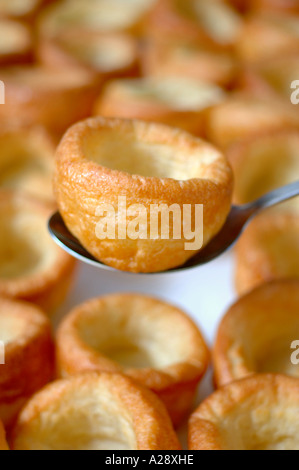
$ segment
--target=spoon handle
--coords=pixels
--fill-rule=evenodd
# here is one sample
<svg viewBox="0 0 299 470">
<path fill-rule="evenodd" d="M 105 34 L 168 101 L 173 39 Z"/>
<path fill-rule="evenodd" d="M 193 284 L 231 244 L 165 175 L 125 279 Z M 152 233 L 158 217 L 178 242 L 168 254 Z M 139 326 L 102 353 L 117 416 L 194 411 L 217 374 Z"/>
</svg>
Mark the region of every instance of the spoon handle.
<svg viewBox="0 0 299 470">
<path fill-rule="evenodd" d="M 247 209 L 252 209 L 253 213 L 258 212 L 261 210 L 269 208 L 293 198 L 299 195 L 299 181 L 297 181 L 292 183 L 285 186 L 279 188 L 263 196 L 259 199 L 254 202 L 247 205 Z"/>
</svg>

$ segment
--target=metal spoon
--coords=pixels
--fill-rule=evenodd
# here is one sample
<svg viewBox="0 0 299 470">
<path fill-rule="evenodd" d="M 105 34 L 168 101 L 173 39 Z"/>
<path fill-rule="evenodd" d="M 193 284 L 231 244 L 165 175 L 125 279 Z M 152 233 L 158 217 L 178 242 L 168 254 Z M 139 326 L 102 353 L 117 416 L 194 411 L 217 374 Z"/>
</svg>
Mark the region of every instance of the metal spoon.
<svg viewBox="0 0 299 470">
<path fill-rule="evenodd" d="M 233 206 L 225 224 L 222 229 L 208 245 L 189 260 L 184 265 L 170 271 L 172 272 L 184 270 L 203 265 L 215 259 L 232 247 L 240 236 L 246 226 L 253 217 L 263 210 L 274 206 L 282 202 L 286 201 L 299 195 L 299 181 L 295 182 L 269 193 L 252 203 L 240 206 Z M 86 263 L 99 268 L 112 271 L 117 270 L 104 264 L 97 260 L 81 246 L 80 242 L 68 231 L 60 214 L 57 212 L 51 218 L 49 222 L 49 230 L 52 237 L 57 244 L 74 257 Z"/>
</svg>

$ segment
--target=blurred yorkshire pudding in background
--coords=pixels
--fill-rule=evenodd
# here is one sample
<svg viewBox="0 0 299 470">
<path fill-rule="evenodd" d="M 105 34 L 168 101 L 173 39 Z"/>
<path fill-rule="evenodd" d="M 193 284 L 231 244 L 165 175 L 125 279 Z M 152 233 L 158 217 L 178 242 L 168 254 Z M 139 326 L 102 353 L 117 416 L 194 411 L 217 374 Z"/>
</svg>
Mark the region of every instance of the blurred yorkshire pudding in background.
<svg viewBox="0 0 299 470">
<path fill-rule="evenodd" d="M 191 409 L 198 385 L 207 370 L 209 359 L 208 349 L 198 328 L 180 309 L 159 300 L 135 294 L 115 294 L 86 302 L 73 310 L 60 324 L 57 335 L 57 366 L 62 377 L 65 377 L 89 370 L 103 372 L 121 372 L 133 378 L 157 394 L 164 403 L 174 424 L 178 425 Z"/>
<path fill-rule="evenodd" d="M 137 43 L 131 36 L 124 33 L 112 33 L 104 34 L 92 31 L 79 33 L 72 31 L 68 31 L 53 38 L 42 38 L 37 47 L 37 51 L 40 62 L 50 67 L 58 68 L 81 67 L 97 74 L 105 78 L 112 77 L 132 76 L 137 75 L 139 67 L 139 52 Z"/>
<path fill-rule="evenodd" d="M 48 313 L 52 313 L 63 301 L 72 279 L 76 262 L 53 242 L 47 230 L 47 222 L 55 206 L 43 202 L 20 193 L 1 191 L 0 196 L 0 296 L 24 300 L 35 303 L 43 308 Z"/>
<path fill-rule="evenodd" d="M 194 0 L 161 0 L 156 2 L 147 22 L 147 27 L 146 31 L 149 37 L 158 37 L 179 38 L 201 40 L 204 44 L 221 48 L 229 48 L 235 41 L 242 25 L 242 19 L 238 12 L 229 5 L 219 0 L 200 1 Z"/>
<path fill-rule="evenodd" d="M 164 123 L 171 126 L 180 128 L 200 137 L 203 133 L 204 112 L 211 106 L 224 100 L 226 95 L 224 91 L 219 87 L 215 85 L 190 78 L 178 77 L 153 77 L 149 78 L 116 80 L 108 83 L 100 95 L 95 104 L 95 114 L 106 117 L 113 117 L 129 119 L 139 119 L 144 121 Z"/>
<path fill-rule="evenodd" d="M 246 63 L 261 63 L 265 60 L 278 57 L 279 59 L 285 54 L 289 55 L 292 51 L 297 54 L 299 47 L 299 18 L 292 15 L 279 12 L 275 13 L 270 13 L 249 16 L 245 21 L 236 45 L 236 50 L 239 58 Z"/>
<path fill-rule="evenodd" d="M 237 290 L 240 295 L 250 291 L 255 287 L 262 283 L 276 279 L 293 278 L 299 278 L 299 221 L 297 213 L 289 212 L 270 212 L 258 217 L 249 225 L 236 245 L 236 265 L 235 282 Z"/>
<path fill-rule="evenodd" d="M 56 169 L 54 182 L 56 198 L 60 212 L 69 230 L 95 258 L 117 269 L 134 272 L 159 272 L 179 266 L 192 257 L 201 247 L 186 246 L 186 234 L 181 232 L 178 238 L 175 233 L 177 223 L 182 228 L 182 206 L 188 204 L 191 210 L 190 223 L 193 217 L 195 233 L 202 234 L 204 247 L 224 224 L 231 207 L 232 176 L 230 167 L 225 157 L 211 145 L 183 131 L 159 124 L 105 118 L 99 117 L 86 120 L 74 126 L 66 133 L 57 150 Z M 169 224 L 169 234 L 165 237 L 161 223 L 157 223 L 153 237 L 153 227 L 147 223 L 149 214 L 159 217 L 162 204 L 170 209 L 174 203 L 179 213 L 179 220 L 174 215 Z M 130 230 L 132 220 L 136 217 L 136 205 L 145 213 L 146 223 L 142 223 L 143 234 L 139 237 L 132 234 Z M 101 210 L 109 205 L 108 218 L 115 228 L 115 236 L 101 237 L 101 225 L 107 218 Z M 204 204 L 204 222 L 195 219 L 195 209 L 198 204 Z M 124 214 L 118 197 L 124 197 L 128 212 Z M 119 238 L 119 234 L 124 228 L 126 233 Z M 121 227 L 123 216 L 125 220 L 123 229 Z"/>
<path fill-rule="evenodd" d="M 249 94 L 231 94 L 225 101 L 210 108 L 205 115 L 205 134 L 209 141 L 222 149 L 226 149 L 238 141 L 242 141 L 260 134 L 277 131 L 289 127 L 299 127 L 299 118 L 297 109 L 289 103 L 284 103 L 278 100 L 271 99 L 266 97 L 255 97 Z"/>
<path fill-rule="evenodd" d="M 29 62 L 32 58 L 32 48 L 33 48 L 31 32 L 27 26 L 19 22 L 5 19 L 1 19 L 0 15 L 0 66 L 3 66 L 15 63 Z"/>
<path fill-rule="evenodd" d="M 41 125 L 60 137 L 65 130 L 73 123 L 91 114 L 94 99 L 99 89 L 98 79 L 92 74 L 80 69 L 67 69 L 60 70 L 37 66 L 29 67 L 9 67 L 1 70 L 1 79 L 5 84 L 5 104 L 0 106 L 0 121 L 8 125 L 17 123 L 21 126 Z"/>
<path fill-rule="evenodd" d="M 0 298 L 0 340 L 4 343 L 5 351 L 5 364 L 0 365 L 1 370 L 0 379 L 0 417 L 7 428 L 11 426 L 21 408 L 31 395 L 37 391 L 54 378 L 55 369 L 54 358 L 54 345 L 51 332 L 51 325 L 45 314 L 35 306 L 27 303 L 13 301 Z"/>
<path fill-rule="evenodd" d="M 176 436 L 165 408 L 154 394 L 126 377 L 116 374 L 108 374 L 86 373 L 66 380 L 56 381 L 46 387 L 29 401 L 20 414 L 13 433 L 12 446 L 14 450 L 165 450 L 180 450 L 180 445 Z"/>
<path fill-rule="evenodd" d="M 189 422 L 189 450 L 299 450 L 299 423 L 297 418 L 299 403 L 299 379 L 279 375 L 261 374 L 232 383 L 214 393 L 206 400 L 200 406 L 192 415 Z"/>
<path fill-rule="evenodd" d="M 227 153 L 228 158 L 232 166 L 235 175 L 234 196 L 234 201 L 239 204 L 245 204 L 251 202 L 270 191 L 286 184 L 299 180 L 299 156 L 298 152 L 299 144 L 299 130 L 293 130 L 291 129 L 278 132 L 274 132 L 250 138 L 232 146 Z M 299 199 L 296 198 L 291 201 L 278 206 L 272 210 L 277 211 L 287 208 L 294 208 L 297 212 Z"/>
<path fill-rule="evenodd" d="M 45 4 L 50 2 L 52 0 L 1 0 L 0 5 L 0 18 L 5 17 L 5 18 L 26 19 L 30 18 L 36 11 L 41 4 Z"/>
<path fill-rule="evenodd" d="M 1 421 L 0 422 L 0 450 L 9 450 L 8 445 L 6 439 L 5 431 L 3 425 Z"/>
<path fill-rule="evenodd" d="M 253 9 L 259 11 L 259 10 L 267 12 L 277 11 L 278 12 L 284 12 L 284 11 L 297 14 L 299 13 L 299 8 L 298 1 L 296 0 L 252 0 L 253 5 Z"/>
<path fill-rule="evenodd" d="M 299 280 L 289 280 L 269 283 L 263 285 L 242 298 L 231 307 L 223 319 L 219 327 L 213 354 L 216 386 L 221 387 L 231 382 L 256 373 L 277 373 L 289 375 L 299 378 L 299 369 L 291 361 L 291 346 L 295 338 L 299 338 L 299 318 L 298 314 L 299 304 Z"/>
<path fill-rule="evenodd" d="M 54 170 L 54 162 L 55 146 L 51 138 L 43 129 L 37 128 L 23 129 L 0 130 L 0 146 L 1 150 L 0 157 L 0 189 L 11 189 L 21 191 L 44 200 L 53 201 L 54 198 L 52 186 L 52 181 Z"/>
<path fill-rule="evenodd" d="M 156 0 L 90 0 L 86 1 L 78 0 L 70 0 L 55 3 L 42 11 L 38 21 L 38 28 L 40 36 L 49 37 L 58 37 L 66 31 L 77 31 L 79 36 L 82 31 L 95 31 L 105 33 L 127 31 L 137 35 L 141 32 L 148 13 L 155 1 Z"/>
<path fill-rule="evenodd" d="M 292 92 L 291 85 L 293 82 L 298 80 L 299 72 L 299 54 L 295 54 L 287 55 L 283 54 L 282 56 L 266 61 L 250 68 L 245 69 L 240 80 L 241 87 L 251 93 L 261 97 L 265 96 L 274 99 L 280 99 L 290 103 L 290 100 Z"/>
<path fill-rule="evenodd" d="M 215 50 L 211 48 L 204 47 L 200 41 L 187 41 L 182 38 L 178 38 L 171 40 L 163 39 L 154 39 L 146 43 L 141 58 L 143 71 L 146 77 L 176 77 L 189 78 L 215 84 L 229 88 L 233 84 L 237 69 L 237 65 L 235 60 L 232 55 L 227 52 Z"/>
</svg>

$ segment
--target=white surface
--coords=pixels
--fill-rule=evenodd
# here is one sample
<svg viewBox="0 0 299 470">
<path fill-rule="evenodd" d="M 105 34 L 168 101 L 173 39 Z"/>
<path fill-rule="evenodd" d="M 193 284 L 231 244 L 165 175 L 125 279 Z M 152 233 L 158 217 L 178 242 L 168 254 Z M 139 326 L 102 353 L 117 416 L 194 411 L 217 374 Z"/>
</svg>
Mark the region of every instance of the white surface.
<svg viewBox="0 0 299 470">
<path fill-rule="evenodd" d="M 213 343 L 219 322 L 229 306 L 235 301 L 236 296 L 233 284 L 233 260 L 232 253 L 224 255 L 218 259 L 204 266 L 187 271 L 156 275 L 136 275 L 118 272 L 111 272 L 80 264 L 78 270 L 76 282 L 65 303 L 55 317 L 56 325 L 61 318 L 75 306 L 88 299 L 110 293 L 123 292 L 132 292 L 148 294 L 165 300 L 180 307 L 193 318 L 200 328 L 210 347 Z M 212 384 L 212 374 L 210 370 L 199 390 L 197 402 L 201 401 L 213 391 Z M 186 426 L 183 426 L 179 433 L 184 447 L 186 448 Z"/>
</svg>

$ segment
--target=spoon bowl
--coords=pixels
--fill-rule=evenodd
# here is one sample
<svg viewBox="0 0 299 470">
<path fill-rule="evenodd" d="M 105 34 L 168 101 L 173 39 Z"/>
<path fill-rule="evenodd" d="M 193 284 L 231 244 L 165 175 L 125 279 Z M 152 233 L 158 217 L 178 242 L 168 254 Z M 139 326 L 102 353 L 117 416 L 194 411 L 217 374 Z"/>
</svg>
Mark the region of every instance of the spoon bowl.
<svg viewBox="0 0 299 470">
<path fill-rule="evenodd" d="M 252 203 L 240 206 L 232 206 L 231 211 L 222 229 L 205 248 L 200 251 L 183 265 L 166 272 L 175 272 L 182 271 L 200 266 L 208 263 L 219 257 L 234 245 L 251 219 L 263 210 L 274 206 L 297 196 L 299 196 L 299 180 L 286 186 L 280 188 L 269 193 Z M 57 244 L 72 256 L 88 264 L 101 269 L 112 271 L 117 271 L 116 269 L 106 265 L 97 260 L 83 248 L 79 241 L 69 232 L 59 212 L 57 212 L 51 218 L 49 222 L 49 230 L 52 237 Z"/>
</svg>

